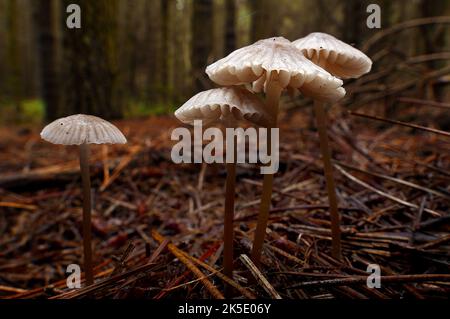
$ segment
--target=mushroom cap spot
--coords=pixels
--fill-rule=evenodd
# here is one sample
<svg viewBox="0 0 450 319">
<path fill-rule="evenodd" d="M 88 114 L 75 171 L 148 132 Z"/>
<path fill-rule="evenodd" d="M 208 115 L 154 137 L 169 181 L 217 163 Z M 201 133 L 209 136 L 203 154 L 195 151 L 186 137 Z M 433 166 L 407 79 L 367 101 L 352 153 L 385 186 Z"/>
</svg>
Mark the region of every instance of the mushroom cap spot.
<svg viewBox="0 0 450 319">
<path fill-rule="evenodd" d="M 336 90 L 343 85 L 342 80 L 335 77 L 306 58 L 303 53 L 299 50 L 288 40 L 282 37 L 276 37 L 258 41 L 251 45 L 239 49 L 231 53 L 225 57 L 208 66 L 206 72 L 212 81 L 224 86 L 237 85 L 252 83 L 254 92 L 265 91 L 268 81 L 277 81 L 281 88 L 306 89 L 311 93 L 323 94 L 322 89 L 325 88 L 329 91 Z M 329 94 L 326 96 L 337 97 L 339 94 Z"/>
<path fill-rule="evenodd" d="M 127 141 L 125 137 L 117 127 L 107 121 L 95 116 L 81 114 L 78 114 L 58 119 L 44 127 L 40 134 L 42 139 L 54 144 L 69 145 L 94 144 L 125 144 Z"/>
<path fill-rule="evenodd" d="M 345 79 L 350 78 L 357 78 L 370 71 L 372 66 L 372 62 L 370 58 L 361 51 L 346 43 L 328 34 L 319 32 L 314 32 L 291 43 L 298 49 L 301 50 L 306 57 L 326 70 L 335 76 Z"/>
<path fill-rule="evenodd" d="M 192 97 L 179 108 L 175 111 L 175 115 L 181 122 L 192 125 L 195 120 L 201 120 L 204 125 L 208 125 L 222 120 L 235 122 L 239 120 L 245 119 L 256 125 L 267 126 L 271 124 L 274 119 L 266 109 L 265 105 L 258 97 L 247 90 L 239 87 L 225 87 L 208 90 L 198 93 Z"/>
</svg>

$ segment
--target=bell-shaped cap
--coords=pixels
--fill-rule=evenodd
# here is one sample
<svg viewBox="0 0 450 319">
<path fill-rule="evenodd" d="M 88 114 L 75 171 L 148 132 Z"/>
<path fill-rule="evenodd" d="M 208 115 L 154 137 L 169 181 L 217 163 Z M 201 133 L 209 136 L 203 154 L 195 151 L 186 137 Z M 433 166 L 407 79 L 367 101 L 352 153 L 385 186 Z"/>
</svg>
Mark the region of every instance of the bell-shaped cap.
<svg viewBox="0 0 450 319">
<path fill-rule="evenodd" d="M 192 125 L 195 120 L 202 120 L 203 125 L 208 125 L 220 120 L 226 120 L 227 122 L 245 119 L 257 125 L 264 126 L 270 125 L 273 121 L 273 117 L 266 111 L 264 103 L 256 96 L 247 90 L 239 87 L 225 87 L 203 91 L 195 95 L 191 98 L 175 111 L 175 115 L 181 122 Z"/>
<path fill-rule="evenodd" d="M 81 114 L 78 114 L 58 119 L 47 125 L 40 134 L 42 139 L 54 144 L 70 145 L 93 144 L 125 144 L 127 141 L 125 137 L 117 127 L 107 121 L 95 116 Z"/>
<path fill-rule="evenodd" d="M 231 53 L 224 58 L 215 62 L 207 67 L 206 72 L 212 81 L 220 85 L 239 85 L 252 83 L 254 91 L 259 92 L 265 89 L 269 81 L 276 81 L 283 88 L 289 88 L 298 89 L 308 95 L 318 99 L 330 100 L 337 100 L 345 95 L 345 90 L 341 87 L 344 82 L 330 74 L 307 59 L 299 50 L 294 47 L 290 41 L 282 37 L 275 37 L 262 40 L 248 46 L 239 49 Z"/>
<path fill-rule="evenodd" d="M 302 51 L 305 56 L 313 62 L 339 78 L 357 78 L 371 70 L 372 63 L 371 59 L 359 50 L 344 42 L 326 33 L 315 32 L 304 37 L 292 42 L 294 46 Z"/>
</svg>

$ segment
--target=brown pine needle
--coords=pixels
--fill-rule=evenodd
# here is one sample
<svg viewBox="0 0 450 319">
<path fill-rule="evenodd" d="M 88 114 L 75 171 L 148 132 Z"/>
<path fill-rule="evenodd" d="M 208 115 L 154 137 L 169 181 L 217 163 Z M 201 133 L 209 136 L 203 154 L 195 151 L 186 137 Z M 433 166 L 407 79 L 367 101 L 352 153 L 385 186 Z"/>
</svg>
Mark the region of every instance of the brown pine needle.
<svg viewBox="0 0 450 319">
<path fill-rule="evenodd" d="M 437 134 L 448 137 L 450 137 L 450 132 L 444 131 L 437 129 L 427 127 L 415 124 L 408 123 L 395 120 L 388 119 L 370 115 L 360 113 L 351 111 L 349 111 L 349 114 L 369 119 L 381 121 L 393 124 L 400 125 L 429 132 Z"/>
<path fill-rule="evenodd" d="M 420 274 L 416 275 L 400 275 L 380 276 L 381 286 L 385 283 L 394 283 L 417 282 L 450 282 L 450 275 L 446 274 Z M 313 287 L 340 286 L 345 286 L 351 284 L 365 284 L 367 281 L 367 276 L 356 276 L 348 278 L 340 278 L 334 279 L 313 281 L 305 282 L 293 285 L 289 287 L 290 289 L 295 288 Z"/>
<path fill-rule="evenodd" d="M 388 198 L 393 201 L 408 207 L 416 209 L 419 209 L 419 206 L 415 204 L 406 201 L 392 195 L 384 192 L 362 181 L 349 173 L 339 166 L 338 165 L 334 165 L 343 175 L 351 180 L 364 187 L 384 197 Z M 424 211 L 427 212 L 435 216 L 441 217 L 442 215 L 443 214 L 430 209 L 424 208 L 423 212 Z"/>
<path fill-rule="evenodd" d="M 251 299 L 256 299 L 256 298 L 253 294 L 233 280 L 227 276 L 223 274 L 209 265 L 201 261 L 200 260 L 189 255 L 186 252 L 179 250 L 184 255 L 191 260 L 204 268 L 214 274 L 228 284 L 236 289 L 240 292 L 241 292 L 244 297 Z"/>
<path fill-rule="evenodd" d="M 240 258 L 243 264 L 250 270 L 252 274 L 258 282 L 271 297 L 275 299 L 283 299 L 264 276 L 250 259 L 247 255 L 243 254 L 240 257 Z"/>
<path fill-rule="evenodd" d="M 141 150 L 141 146 L 137 145 L 130 147 L 130 153 L 123 158 L 108 179 L 105 179 L 105 180 L 100 187 L 100 192 L 102 192 L 119 176 L 121 172 L 133 159 L 136 154 Z"/>
<path fill-rule="evenodd" d="M 177 247 L 174 244 L 170 243 L 166 246 L 172 254 L 176 257 L 190 270 L 197 276 L 205 287 L 211 294 L 211 295 L 217 299 L 225 299 L 223 295 L 205 276 L 184 254 L 180 253 Z M 151 233 L 154 239 L 161 243 L 166 239 L 154 229 Z"/>
<path fill-rule="evenodd" d="M 37 210 L 38 208 L 38 207 L 34 205 L 30 205 L 18 203 L 12 202 L 0 202 L 0 207 L 18 208 L 20 209 L 31 210 Z"/>
<path fill-rule="evenodd" d="M 450 196 L 446 194 L 439 191 L 435 190 L 410 182 L 397 178 L 378 173 L 368 171 L 348 164 L 337 161 L 333 161 L 339 166 L 366 174 L 381 178 L 395 182 L 413 188 L 427 192 L 434 195 L 448 199 L 450 199 Z"/>
<path fill-rule="evenodd" d="M 405 97 L 401 97 L 397 99 L 397 100 L 401 102 L 416 104 L 442 108 L 446 109 L 450 109 L 450 104 L 448 103 L 444 103 L 426 100 L 424 100 L 413 98 Z"/>
</svg>

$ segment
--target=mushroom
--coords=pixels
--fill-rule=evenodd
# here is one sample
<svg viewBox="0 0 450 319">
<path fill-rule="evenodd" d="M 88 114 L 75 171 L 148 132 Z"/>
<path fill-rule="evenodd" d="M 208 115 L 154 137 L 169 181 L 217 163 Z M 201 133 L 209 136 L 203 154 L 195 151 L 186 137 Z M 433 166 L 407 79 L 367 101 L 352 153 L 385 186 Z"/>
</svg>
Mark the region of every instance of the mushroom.
<svg viewBox="0 0 450 319">
<path fill-rule="evenodd" d="M 314 32 L 304 37 L 292 42 L 293 45 L 302 51 L 305 56 L 313 62 L 335 76 L 344 79 L 353 78 L 357 78 L 367 73 L 371 70 L 372 63 L 371 59 L 359 50 L 344 42 L 328 34 L 319 32 Z"/>
<path fill-rule="evenodd" d="M 357 78 L 370 71 L 373 62 L 361 51 L 326 33 L 315 32 L 308 35 L 293 42 L 293 45 L 297 48 L 309 59 L 316 64 L 337 77 L 345 79 L 350 78 Z M 322 156 L 327 187 L 331 219 L 332 243 L 332 256 L 338 259 L 341 259 L 340 225 L 337 200 L 331 157 L 327 133 L 327 123 L 326 113 L 321 95 L 310 94 L 314 99 L 314 107 L 319 135 Z"/>
<path fill-rule="evenodd" d="M 265 106 L 257 96 L 245 89 L 237 87 L 226 87 L 213 89 L 201 92 L 191 98 L 175 111 L 175 115 L 181 122 L 192 125 L 197 120 L 201 120 L 206 125 L 221 122 L 228 127 L 235 127 L 238 120 L 245 119 L 257 125 L 266 126 L 273 122 L 271 115 L 266 111 Z M 232 278 L 233 266 L 233 225 L 236 170 L 236 152 L 234 158 L 234 163 L 226 163 L 226 169 L 227 173 L 225 191 L 224 230 L 224 245 L 223 256 L 224 274 Z"/>
<path fill-rule="evenodd" d="M 85 276 L 87 285 L 91 285 L 93 281 L 92 251 L 91 242 L 91 193 L 89 166 L 89 144 L 125 144 L 127 140 L 118 128 L 107 121 L 95 116 L 80 114 L 70 116 L 58 119 L 47 125 L 41 132 L 41 138 L 53 144 L 70 145 L 79 145 L 79 157 L 82 182 L 83 206 L 83 236 L 84 258 Z"/>
<path fill-rule="evenodd" d="M 341 87 L 343 82 L 308 60 L 299 50 L 294 47 L 290 41 L 282 37 L 274 37 L 258 41 L 251 45 L 238 49 L 207 67 L 206 72 L 212 81 L 220 85 L 233 85 L 252 84 L 253 90 L 257 92 L 264 91 L 266 99 L 266 108 L 272 115 L 274 119 L 272 127 L 277 127 L 278 106 L 281 94 L 284 89 L 297 89 L 305 95 L 310 96 L 315 96 L 324 101 L 333 101 L 345 96 L 345 90 Z M 260 257 L 266 231 L 272 194 L 273 174 L 265 174 L 264 178 L 262 196 L 251 256 L 254 263 L 259 264 Z M 271 135 L 269 129 L 268 138 L 268 145 L 270 145 Z"/>
</svg>

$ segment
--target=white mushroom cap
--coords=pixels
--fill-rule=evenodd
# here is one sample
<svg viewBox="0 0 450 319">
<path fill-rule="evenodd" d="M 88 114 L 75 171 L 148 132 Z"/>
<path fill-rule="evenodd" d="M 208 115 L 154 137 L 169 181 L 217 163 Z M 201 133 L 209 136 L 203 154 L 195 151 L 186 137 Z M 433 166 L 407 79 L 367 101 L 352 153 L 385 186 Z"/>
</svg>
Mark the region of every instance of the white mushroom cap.
<svg viewBox="0 0 450 319">
<path fill-rule="evenodd" d="M 307 59 L 299 50 L 294 47 L 290 41 L 282 37 L 276 37 L 262 40 L 253 44 L 239 49 L 233 52 L 224 58 L 215 62 L 207 67 L 206 72 L 211 79 L 213 81 L 220 85 L 239 85 L 253 82 L 253 90 L 257 92 L 265 90 L 268 80 L 276 80 L 283 89 L 289 87 L 303 91 L 304 88 L 307 94 L 319 99 L 328 99 L 337 100 L 345 95 L 345 90 L 341 87 L 344 82 L 330 74 Z"/>
<path fill-rule="evenodd" d="M 202 120 L 204 125 L 208 125 L 220 120 L 238 120 L 245 119 L 255 124 L 262 126 L 266 126 L 273 122 L 273 117 L 266 111 L 265 106 L 259 98 L 247 90 L 237 87 L 223 87 L 200 92 L 191 98 L 175 111 L 175 116 L 184 123 L 193 125 L 194 120 Z"/>
<path fill-rule="evenodd" d="M 71 145 L 92 144 L 125 144 L 127 141 L 125 137 L 117 127 L 107 121 L 95 116 L 81 114 L 78 114 L 58 119 L 47 125 L 40 134 L 42 139 L 54 144 Z"/>
<path fill-rule="evenodd" d="M 326 33 L 315 32 L 304 37 L 292 42 L 294 46 L 301 50 L 306 57 L 332 74 L 341 78 L 357 78 L 371 70 L 372 63 L 371 59 L 359 50 L 344 42 Z"/>
</svg>

